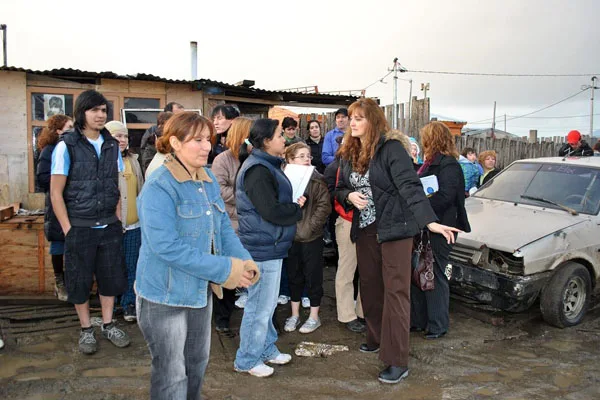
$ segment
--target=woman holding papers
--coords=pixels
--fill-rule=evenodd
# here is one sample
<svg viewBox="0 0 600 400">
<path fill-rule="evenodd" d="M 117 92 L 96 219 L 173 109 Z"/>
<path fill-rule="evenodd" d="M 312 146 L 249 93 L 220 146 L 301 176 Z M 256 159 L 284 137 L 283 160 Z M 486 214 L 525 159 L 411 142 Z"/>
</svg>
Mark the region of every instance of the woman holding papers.
<svg viewBox="0 0 600 400">
<path fill-rule="evenodd" d="M 277 304 L 282 262 L 291 247 L 296 231 L 296 224 L 302 217 L 302 207 L 307 199 L 303 196 L 293 199 L 292 185 L 281 169 L 285 144 L 277 119 L 258 119 L 252 125 L 248 139 L 253 148 L 252 152 L 242 165 L 236 179 L 236 204 L 239 226 L 238 233 L 242 243 L 257 264 L 262 278 L 248 290 L 248 298 L 245 308 L 240 330 L 240 344 L 234 363 L 235 371 L 245 372 L 258 377 L 266 377 L 273 374 L 274 369 L 264 363 L 286 365 L 291 359 L 291 355 L 280 353 L 276 345 L 277 335 L 272 319 Z"/>
<path fill-rule="evenodd" d="M 454 139 L 446 125 L 440 122 L 431 122 L 421 129 L 421 137 L 424 150 L 425 162 L 417 173 L 425 179 L 431 179 L 435 177 L 438 189 L 428 196 L 430 204 L 441 223 L 469 232 L 470 228 L 464 204 L 465 200 L 465 186 L 463 172 L 457 160 L 459 156 L 454 144 Z M 430 291 L 422 291 L 415 285 L 411 285 L 411 331 L 426 331 L 425 339 L 436 339 L 446 334 L 449 326 L 449 286 L 445 271 L 452 245 L 442 236 L 435 233 L 430 233 L 430 241 L 434 258 L 434 289 Z"/>
<path fill-rule="evenodd" d="M 299 329 L 299 333 L 311 333 L 322 325 L 319 316 L 320 301 L 323 295 L 323 249 L 324 245 L 323 236 L 323 227 L 332 209 L 327 186 L 322 176 L 311 165 L 311 149 L 307 144 L 297 143 L 289 146 L 285 149 L 286 171 L 295 167 L 299 167 L 312 174 L 308 185 L 304 191 L 307 195 L 307 200 L 303 208 L 303 218 L 298 222 L 295 238 L 288 254 L 287 265 L 291 298 L 291 305 L 292 315 L 286 321 L 284 329 L 288 332 L 294 331 L 300 323 L 300 317 L 299 313 L 301 297 L 305 284 L 310 302 L 310 316 Z"/>
<path fill-rule="evenodd" d="M 383 112 L 373 99 L 360 99 L 349 107 L 351 135 L 345 139 L 339 151 L 341 157 L 339 181 L 336 190 L 336 199 L 348 210 L 354 208 L 351 237 L 356 244 L 360 275 L 361 295 L 367 327 L 367 342 L 360 346 L 361 352 L 378 353 L 385 366 L 379 375 L 379 380 L 385 383 L 397 383 L 408 375 L 410 296 L 412 237 L 425 227 L 446 237 L 447 242 L 455 241 L 453 233 L 459 230 L 436 223 L 437 218 L 426 197 L 409 155 L 402 144 L 392 132 L 385 134 L 389 129 Z"/>
</svg>

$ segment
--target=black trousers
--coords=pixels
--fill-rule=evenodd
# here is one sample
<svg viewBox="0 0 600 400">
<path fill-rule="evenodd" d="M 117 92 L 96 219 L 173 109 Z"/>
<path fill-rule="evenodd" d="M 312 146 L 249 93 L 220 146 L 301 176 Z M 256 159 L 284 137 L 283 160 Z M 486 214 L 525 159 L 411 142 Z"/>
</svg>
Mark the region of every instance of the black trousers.
<svg viewBox="0 0 600 400">
<path fill-rule="evenodd" d="M 310 242 L 298 242 L 294 241 L 288 253 L 287 264 L 287 270 L 289 282 L 291 300 L 294 302 L 300 302 L 304 288 L 306 287 L 308 297 L 310 300 L 311 307 L 319 307 L 323 293 L 323 265 L 324 267 L 323 252 L 324 243 L 322 235 L 316 239 Z"/>
<path fill-rule="evenodd" d="M 229 328 L 229 324 L 231 315 L 235 307 L 235 290 L 232 290 L 223 288 L 223 299 L 219 299 L 216 295 L 213 294 L 213 318 L 216 326 L 220 328 Z"/>
<path fill-rule="evenodd" d="M 452 247 L 441 234 L 431 234 L 430 239 L 434 260 L 434 280 L 435 288 L 431 291 L 421 291 L 418 287 L 411 283 L 411 328 L 425 329 L 429 332 L 434 333 L 442 333 L 448 331 L 449 325 L 449 285 L 448 280 L 445 274 L 445 268 L 448 263 L 450 251 Z"/>
</svg>

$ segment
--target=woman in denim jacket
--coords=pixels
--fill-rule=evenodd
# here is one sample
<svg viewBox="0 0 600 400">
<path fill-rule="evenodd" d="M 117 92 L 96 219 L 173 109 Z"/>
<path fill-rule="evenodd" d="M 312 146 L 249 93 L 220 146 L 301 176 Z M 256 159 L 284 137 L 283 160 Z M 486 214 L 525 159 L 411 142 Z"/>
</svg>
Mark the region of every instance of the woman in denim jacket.
<svg viewBox="0 0 600 400">
<path fill-rule="evenodd" d="M 143 187 L 137 203 L 142 235 L 142 241 L 136 275 L 137 313 L 140 328 L 148 344 L 152 356 L 151 399 L 172 399 L 199 398 L 209 357 L 212 304 L 211 289 L 220 297 L 222 286 L 230 289 L 250 286 L 258 280 L 258 268 L 235 234 L 225 208 L 216 179 L 205 167 L 211 147 L 210 141 L 215 129 L 209 120 L 193 112 L 183 112 L 173 117 L 166 123 L 163 136 L 157 141 L 158 151 L 168 154 L 166 162 L 156 170 Z"/>
</svg>

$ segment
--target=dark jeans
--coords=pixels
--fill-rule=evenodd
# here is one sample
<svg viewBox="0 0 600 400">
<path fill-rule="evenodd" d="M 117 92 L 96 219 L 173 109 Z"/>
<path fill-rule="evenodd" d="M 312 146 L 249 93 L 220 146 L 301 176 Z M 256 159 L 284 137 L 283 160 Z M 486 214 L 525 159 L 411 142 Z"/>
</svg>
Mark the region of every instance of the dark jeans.
<svg viewBox="0 0 600 400">
<path fill-rule="evenodd" d="M 192 308 L 169 306 L 151 302 L 138 296 L 136 309 L 139 327 L 148 345 L 152 359 L 150 396 L 151 400 L 175 399 L 200 400 L 204 375 L 209 359 L 211 330 L 212 295 L 209 295 L 206 308 Z"/>
<path fill-rule="evenodd" d="M 213 306 L 214 308 L 213 317 L 216 327 L 223 328 L 229 328 L 230 319 L 233 311 L 235 307 L 235 290 L 232 290 L 223 288 L 223 299 L 218 299 L 217 295 L 213 295 Z"/>
<path fill-rule="evenodd" d="M 367 344 L 371 347 L 380 347 L 379 358 L 386 365 L 408 367 L 409 343 L 410 291 L 412 238 L 380 243 L 377 240 L 376 222 L 359 231 L 356 243 L 357 256 L 360 273 L 360 289 L 362 304 L 367 326 Z"/>
<path fill-rule="evenodd" d="M 415 328 L 426 329 L 432 333 L 440 333 L 447 332 L 449 327 L 449 284 L 445 272 L 445 268 L 448 263 L 450 251 L 452 247 L 441 234 L 431 234 L 430 238 L 434 260 L 434 290 L 422 292 L 416 285 L 411 285 L 411 327 Z"/>
<path fill-rule="evenodd" d="M 310 300 L 311 307 L 319 307 L 323 296 L 323 265 L 324 267 L 323 252 L 324 242 L 322 237 L 320 237 L 310 242 L 298 242 L 294 241 L 289 251 L 287 261 L 287 269 L 291 298 L 292 302 L 300 302 L 303 292 L 306 286 L 307 296 Z"/>
</svg>

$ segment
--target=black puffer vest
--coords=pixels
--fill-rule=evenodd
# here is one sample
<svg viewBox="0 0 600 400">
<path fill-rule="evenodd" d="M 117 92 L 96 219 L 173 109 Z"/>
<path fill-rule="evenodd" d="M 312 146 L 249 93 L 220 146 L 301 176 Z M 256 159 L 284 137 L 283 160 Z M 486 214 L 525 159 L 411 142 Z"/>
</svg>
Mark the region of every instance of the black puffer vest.
<svg viewBox="0 0 600 400">
<path fill-rule="evenodd" d="M 89 227 L 107 225 L 117 221 L 116 209 L 120 196 L 118 184 L 118 158 L 119 150 L 118 141 L 112 137 L 106 128 L 101 131 L 104 141 L 101 148 L 101 155 L 99 160 L 93 146 L 76 127 L 75 130 L 64 133 L 61 138 L 67 146 L 70 159 L 70 169 L 63 195 L 71 225 L 81 227 Z"/>
</svg>

